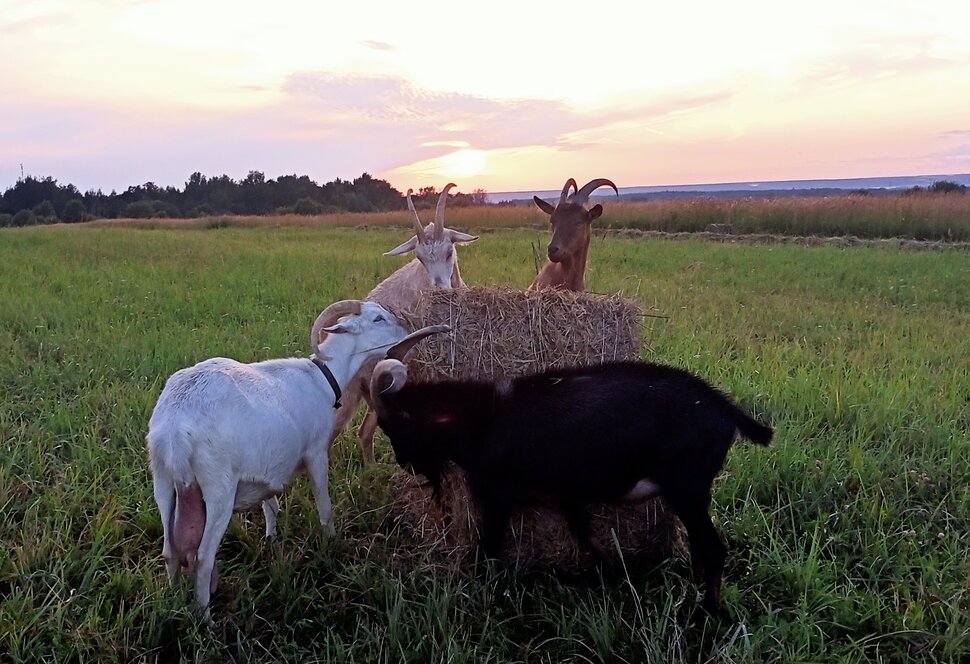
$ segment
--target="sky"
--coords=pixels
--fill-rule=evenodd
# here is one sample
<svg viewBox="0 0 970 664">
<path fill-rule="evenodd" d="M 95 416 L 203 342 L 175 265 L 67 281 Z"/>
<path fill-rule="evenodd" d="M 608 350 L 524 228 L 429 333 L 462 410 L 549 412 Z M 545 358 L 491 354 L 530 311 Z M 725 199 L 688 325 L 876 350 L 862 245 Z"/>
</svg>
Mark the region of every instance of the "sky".
<svg viewBox="0 0 970 664">
<path fill-rule="evenodd" d="M 566 179 L 610 178 L 620 186 L 959 173 L 970 172 L 970 1 L 852 0 L 695 2 L 603 1 L 591 3 L 492 0 L 488 3 L 201 0 L 0 0 L 0 190 L 13 185 L 22 173 L 107 192 L 146 182 L 181 187 L 193 171 L 242 179 L 252 169 L 276 176 L 303 173 L 320 183 L 370 172 L 402 190 L 457 182 L 459 191 L 558 189 Z"/>
</svg>

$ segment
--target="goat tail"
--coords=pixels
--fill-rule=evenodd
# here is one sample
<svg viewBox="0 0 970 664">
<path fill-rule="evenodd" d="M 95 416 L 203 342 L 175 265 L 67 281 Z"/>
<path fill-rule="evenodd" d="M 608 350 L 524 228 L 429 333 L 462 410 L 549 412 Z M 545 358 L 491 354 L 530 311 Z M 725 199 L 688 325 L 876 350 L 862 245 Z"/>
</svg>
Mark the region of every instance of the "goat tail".
<svg viewBox="0 0 970 664">
<path fill-rule="evenodd" d="M 189 432 L 175 428 L 168 428 L 161 431 L 150 430 L 147 437 L 148 446 L 153 473 L 162 472 L 169 477 L 177 484 L 189 485 L 196 482 L 195 473 L 191 465 L 191 460 L 193 449 Z"/>
<path fill-rule="evenodd" d="M 759 445 L 768 446 L 772 440 L 773 434 L 773 429 L 769 426 L 755 419 L 739 407 L 735 406 L 733 415 L 737 430 L 741 436 Z"/>
<path fill-rule="evenodd" d="M 193 449 L 190 432 L 175 426 L 159 429 L 150 429 L 147 438 L 152 472 L 157 482 L 162 481 L 174 490 L 174 506 L 167 516 L 163 511 L 162 518 L 168 520 L 168 541 L 165 548 L 171 551 L 172 560 L 168 561 L 170 578 L 180 564 L 191 573 L 195 571 L 198 552 L 206 522 L 205 500 L 191 464 Z"/>
</svg>

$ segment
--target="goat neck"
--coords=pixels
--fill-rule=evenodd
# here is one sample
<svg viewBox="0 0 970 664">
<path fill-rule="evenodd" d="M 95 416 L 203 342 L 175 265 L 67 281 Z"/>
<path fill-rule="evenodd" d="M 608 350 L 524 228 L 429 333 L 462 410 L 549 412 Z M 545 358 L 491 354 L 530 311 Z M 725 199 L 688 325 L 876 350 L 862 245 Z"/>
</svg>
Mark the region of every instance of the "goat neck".
<svg viewBox="0 0 970 664">
<path fill-rule="evenodd" d="M 357 348 L 355 335 L 347 334 L 331 334 L 319 345 L 320 350 L 317 356 L 323 358 L 334 377 L 341 390 L 346 390 L 352 379 L 371 355 Z M 327 390 L 331 389 L 327 382 Z M 321 378 L 326 382 L 321 373 Z"/>
</svg>

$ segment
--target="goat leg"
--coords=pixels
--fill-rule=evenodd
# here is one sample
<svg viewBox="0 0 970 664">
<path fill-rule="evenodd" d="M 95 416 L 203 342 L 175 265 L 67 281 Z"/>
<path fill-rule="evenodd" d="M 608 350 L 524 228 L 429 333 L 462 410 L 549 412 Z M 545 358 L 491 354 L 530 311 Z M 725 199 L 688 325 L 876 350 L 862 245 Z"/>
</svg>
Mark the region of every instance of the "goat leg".
<svg viewBox="0 0 970 664">
<path fill-rule="evenodd" d="M 726 557 L 726 549 L 710 518 L 707 508 L 709 504 L 709 496 L 691 496 L 675 494 L 667 494 L 668 500 L 687 531 L 690 546 L 692 567 L 696 577 L 703 577 L 705 589 L 703 607 L 712 617 L 720 612 L 722 574 Z"/>
<path fill-rule="evenodd" d="M 511 515 L 511 508 L 502 501 L 481 501 L 482 523 L 482 532 L 479 543 L 480 559 L 496 559 L 500 556 L 501 548 Z"/>
<path fill-rule="evenodd" d="M 572 532 L 581 546 L 585 546 L 594 556 L 605 578 L 611 579 L 616 577 L 618 573 L 617 566 L 607 550 L 602 547 L 593 539 L 588 512 L 585 505 L 562 505 L 561 509 L 565 516 Z"/>
</svg>

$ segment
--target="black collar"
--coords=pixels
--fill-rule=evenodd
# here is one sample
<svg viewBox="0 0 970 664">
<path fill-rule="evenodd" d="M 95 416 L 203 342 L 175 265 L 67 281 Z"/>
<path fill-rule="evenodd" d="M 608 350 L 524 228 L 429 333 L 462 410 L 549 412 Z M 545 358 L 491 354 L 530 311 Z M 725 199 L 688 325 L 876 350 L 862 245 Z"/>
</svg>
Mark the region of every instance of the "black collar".
<svg viewBox="0 0 970 664">
<path fill-rule="evenodd" d="M 335 395 L 334 409 L 339 409 L 341 406 L 341 401 L 342 392 L 332 372 L 326 364 L 315 356 L 311 356 L 310 359 L 320 370 L 330 385 Z"/>
</svg>

